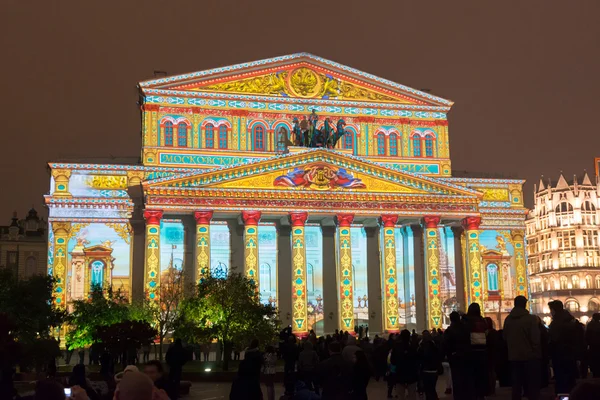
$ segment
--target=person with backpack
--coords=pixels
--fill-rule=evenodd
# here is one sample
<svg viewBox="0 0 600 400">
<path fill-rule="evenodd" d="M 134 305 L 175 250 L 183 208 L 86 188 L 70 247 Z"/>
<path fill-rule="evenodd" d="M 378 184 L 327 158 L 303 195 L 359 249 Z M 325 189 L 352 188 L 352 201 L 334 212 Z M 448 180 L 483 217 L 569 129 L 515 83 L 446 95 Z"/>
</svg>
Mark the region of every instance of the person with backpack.
<svg viewBox="0 0 600 400">
<path fill-rule="evenodd" d="M 488 371 L 487 324 L 481 314 L 481 309 L 479 303 L 473 303 L 469 306 L 465 318 L 465 322 L 469 333 L 470 345 L 467 355 L 467 364 L 469 369 L 470 383 L 470 393 L 475 400 L 483 400 L 488 390 Z"/>
<path fill-rule="evenodd" d="M 575 385 L 578 373 L 577 368 L 577 357 L 580 345 L 576 342 L 579 336 L 579 327 L 574 317 L 564 308 L 563 304 L 559 299 L 548 303 L 552 316 L 552 321 L 549 328 L 549 333 L 550 341 L 549 348 L 555 379 L 555 386 L 556 394 L 569 393 Z"/>
<path fill-rule="evenodd" d="M 352 387 L 351 383 L 353 370 L 353 365 L 345 361 L 341 354 L 341 345 L 337 342 L 333 341 L 329 346 L 329 351 L 330 357 L 319 364 L 316 370 L 316 375 L 320 380 L 320 385 L 322 388 L 321 400 L 346 400 Z"/>
<path fill-rule="evenodd" d="M 404 400 L 416 400 L 417 383 L 419 375 L 419 360 L 417 352 L 410 343 L 411 335 L 409 331 L 405 329 L 400 334 L 399 338 L 395 344 L 391 354 L 390 361 L 395 368 L 395 383 L 399 399 Z M 388 389 L 388 397 L 391 397 L 391 391 Z"/>
</svg>

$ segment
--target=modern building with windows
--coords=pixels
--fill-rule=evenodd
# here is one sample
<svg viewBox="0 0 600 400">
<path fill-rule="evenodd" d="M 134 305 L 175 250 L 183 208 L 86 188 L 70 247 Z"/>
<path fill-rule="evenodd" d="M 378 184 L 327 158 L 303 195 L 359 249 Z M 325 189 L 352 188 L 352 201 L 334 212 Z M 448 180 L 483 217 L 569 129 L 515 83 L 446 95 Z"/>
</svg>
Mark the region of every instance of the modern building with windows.
<svg viewBox="0 0 600 400">
<path fill-rule="evenodd" d="M 25 218 L 18 218 L 17 212 L 14 212 L 10 225 L 4 226 L 0 226 L 0 267 L 9 268 L 18 279 L 26 279 L 34 275 L 45 273 L 46 268 L 47 250 L 47 234 L 48 224 L 44 219 L 39 217 L 36 209 L 30 209 Z"/>
<path fill-rule="evenodd" d="M 141 113 L 141 162 L 124 164 L 51 162 L 50 193 L 46 196 L 50 226 L 48 269 L 57 279 L 55 302 L 62 306 L 84 296 L 92 283 L 116 284 L 131 290 L 132 296 L 159 300 L 161 275 L 171 267 L 183 269 L 185 279 L 196 283 L 209 274 L 221 276 L 237 270 L 255 282 L 262 301 L 277 305 L 281 321 L 301 336 L 312 329 L 321 334 L 368 324 L 371 333 L 395 332 L 404 327 L 421 329 L 446 326 L 448 312 L 479 302 L 487 316 L 497 319 L 511 309 L 514 294 L 527 294 L 522 180 L 452 177 L 447 116 L 453 102 L 310 54 L 302 53 L 141 82 L 139 86 Z M 318 132 L 340 140 L 327 146 L 297 146 L 300 132 Z"/>
<path fill-rule="evenodd" d="M 586 172 L 582 178 L 575 177 L 569 183 L 562 174 L 556 183 L 540 181 L 534 192 L 535 206 L 529 213 L 526 223 L 527 227 L 528 266 L 530 283 L 532 311 L 544 318 L 547 323 L 551 319 L 547 303 L 552 300 L 561 300 L 572 314 L 585 323 L 594 312 L 600 312 L 600 253 L 599 240 L 600 230 L 599 207 L 600 187 L 597 176 L 593 182 Z"/>
</svg>

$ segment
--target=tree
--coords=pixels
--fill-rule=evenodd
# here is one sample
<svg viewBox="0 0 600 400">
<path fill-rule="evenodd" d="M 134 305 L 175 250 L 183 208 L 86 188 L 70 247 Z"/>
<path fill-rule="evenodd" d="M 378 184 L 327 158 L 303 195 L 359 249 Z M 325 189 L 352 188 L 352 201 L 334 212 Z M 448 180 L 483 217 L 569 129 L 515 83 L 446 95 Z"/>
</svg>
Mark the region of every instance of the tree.
<svg viewBox="0 0 600 400">
<path fill-rule="evenodd" d="M 173 331 L 176 322 L 179 318 L 181 304 L 184 298 L 184 282 L 182 270 L 175 268 L 172 265 L 161 274 L 161 282 L 159 292 L 158 301 L 152 301 L 146 298 L 141 305 L 134 306 L 133 316 L 150 322 L 158 332 L 158 337 L 160 345 L 159 350 L 159 359 L 163 360 L 163 342 L 167 335 Z"/>
<path fill-rule="evenodd" d="M 193 296 L 184 300 L 181 309 L 181 317 L 177 323 L 176 335 L 190 341 L 196 341 L 200 338 L 216 338 L 222 346 L 224 352 L 223 369 L 227 371 L 233 343 L 245 343 L 253 338 L 257 338 L 264 343 L 268 343 L 274 340 L 278 331 L 278 322 L 276 318 L 276 309 L 271 305 L 261 304 L 256 292 L 256 285 L 244 276 L 238 273 L 230 273 L 226 278 L 208 277 L 198 284 Z"/>
<path fill-rule="evenodd" d="M 157 331 L 146 321 L 125 320 L 111 325 L 97 327 L 93 337 L 103 344 L 106 349 L 114 356 L 118 356 L 127 354 L 128 358 L 132 349 L 138 349 L 142 346 L 147 345 L 152 342 L 157 335 Z M 123 357 L 125 362 L 127 357 Z"/>
<path fill-rule="evenodd" d="M 105 291 L 98 287 L 93 287 L 87 300 L 77 300 L 73 302 L 73 312 L 67 317 L 72 329 L 68 332 L 66 340 L 68 349 L 72 350 L 84 348 L 91 345 L 98 340 L 93 336 L 98 327 L 112 325 L 129 319 L 129 304 L 126 298 L 120 290 L 115 292 L 110 287 Z"/>
<path fill-rule="evenodd" d="M 3 346 L 13 347 L 13 342 L 17 343 L 20 353 L 18 359 L 13 358 L 12 362 L 18 362 L 23 368 L 34 365 L 39 369 L 58 354 L 58 344 L 51 335 L 53 329 L 61 326 L 65 318 L 65 312 L 53 306 L 52 295 L 54 288 L 54 279 L 46 275 L 33 276 L 26 280 L 18 280 L 13 274 L 11 270 L 0 268 L 0 309 L 3 314 L 0 334 L 3 338 Z"/>
</svg>

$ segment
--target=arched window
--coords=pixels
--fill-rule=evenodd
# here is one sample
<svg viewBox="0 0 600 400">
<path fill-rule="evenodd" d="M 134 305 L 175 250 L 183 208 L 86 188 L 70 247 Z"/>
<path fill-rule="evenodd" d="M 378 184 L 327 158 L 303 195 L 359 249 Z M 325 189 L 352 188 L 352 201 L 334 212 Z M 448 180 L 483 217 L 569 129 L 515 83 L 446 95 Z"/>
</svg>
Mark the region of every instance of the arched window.
<svg viewBox="0 0 600 400">
<path fill-rule="evenodd" d="M 389 155 L 392 156 L 397 156 L 398 154 L 398 137 L 396 133 L 391 133 L 389 136 Z"/>
<path fill-rule="evenodd" d="M 265 136 L 264 127 L 261 125 L 255 125 L 253 129 L 254 143 L 254 150 L 257 151 L 264 151 L 265 147 Z"/>
<path fill-rule="evenodd" d="M 549 281 L 547 280 L 549 279 L 544 279 L 542 289 L 544 291 L 549 290 L 547 291 L 551 290 Z"/>
<path fill-rule="evenodd" d="M 307 290 L 310 294 L 310 292 L 314 292 L 314 268 L 313 264 L 309 263 L 307 265 Z"/>
<path fill-rule="evenodd" d="M 579 287 L 579 276 L 577 275 L 573 275 L 572 278 L 572 285 L 574 289 L 578 289 Z"/>
<path fill-rule="evenodd" d="M 353 132 L 349 132 L 344 135 L 344 144 L 343 148 L 346 149 L 353 149 L 354 147 L 354 136 Z"/>
<path fill-rule="evenodd" d="M 555 208 L 555 212 L 558 213 L 564 213 L 571 212 L 573 211 L 573 207 L 569 202 L 565 201 L 563 201 Z"/>
<path fill-rule="evenodd" d="M 223 125 L 219 126 L 219 135 L 218 148 L 221 149 L 227 149 L 228 145 L 227 144 L 227 126 Z"/>
<path fill-rule="evenodd" d="M 97 260 L 91 263 L 90 287 L 96 286 L 103 287 L 105 265 L 103 261 Z"/>
<path fill-rule="evenodd" d="M 209 123 L 205 125 L 205 147 L 210 149 L 214 148 L 214 128 L 213 124 Z"/>
<path fill-rule="evenodd" d="M 560 289 L 567 289 L 568 285 L 568 281 L 566 276 L 561 276 L 560 279 Z"/>
<path fill-rule="evenodd" d="M 596 289 L 600 289 L 600 275 L 596 275 L 595 278 L 595 287 Z"/>
<path fill-rule="evenodd" d="M 415 135 L 411 139 L 413 151 L 413 156 L 416 157 L 421 157 L 422 153 L 421 152 L 421 140 L 419 136 Z"/>
<path fill-rule="evenodd" d="M 593 288 L 592 278 L 591 275 L 587 275 L 585 279 L 586 284 L 586 288 L 589 289 Z"/>
<path fill-rule="evenodd" d="M 187 147 L 187 125 L 183 122 L 178 123 L 177 142 L 178 147 Z"/>
<path fill-rule="evenodd" d="M 37 274 L 37 265 L 36 258 L 32 256 L 30 256 L 26 259 L 26 263 L 25 274 L 27 278 Z"/>
<path fill-rule="evenodd" d="M 595 298 L 591 298 L 588 303 L 588 312 L 593 313 L 600 312 L 600 302 L 599 300 Z"/>
<path fill-rule="evenodd" d="M 173 123 L 170 121 L 166 121 L 164 124 L 164 145 L 167 146 L 173 146 L 174 133 L 173 130 Z"/>
<path fill-rule="evenodd" d="M 385 141 L 385 137 L 384 133 L 378 133 L 377 136 L 377 149 L 378 155 L 383 156 L 386 154 Z"/>
<path fill-rule="evenodd" d="M 488 291 L 498 292 L 498 286 L 498 266 L 495 264 L 489 264 L 487 267 L 487 281 Z"/>
<path fill-rule="evenodd" d="M 566 309 L 570 312 L 579 312 L 580 308 L 580 306 L 578 302 L 574 299 L 569 299 L 571 300 L 567 300 L 565 304 L 565 309 Z"/>
<path fill-rule="evenodd" d="M 271 281 L 271 266 L 269 263 L 265 263 L 260 265 L 260 282 L 264 289 L 268 288 L 270 292 L 272 288 Z"/>
<path fill-rule="evenodd" d="M 551 290 L 555 290 L 559 289 L 559 286 L 556 280 L 557 279 L 552 278 L 551 283 L 552 286 Z"/>
<path fill-rule="evenodd" d="M 582 206 L 582 210 L 587 211 L 596 211 L 596 207 L 589 201 L 585 201 Z"/>
<path fill-rule="evenodd" d="M 428 157 L 434 157 L 434 138 L 432 134 L 427 134 L 425 137 L 425 156 Z"/>
</svg>

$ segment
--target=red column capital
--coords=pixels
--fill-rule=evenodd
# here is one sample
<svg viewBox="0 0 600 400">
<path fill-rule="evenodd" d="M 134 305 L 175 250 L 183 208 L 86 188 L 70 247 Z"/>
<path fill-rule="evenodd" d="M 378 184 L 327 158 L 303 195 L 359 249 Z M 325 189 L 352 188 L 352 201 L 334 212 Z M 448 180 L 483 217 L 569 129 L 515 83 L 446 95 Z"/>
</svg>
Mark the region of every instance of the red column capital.
<svg viewBox="0 0 600 400">
<path fill-rule="evenodd" d="M 437 228 L 440 222 L 441 218 L 438 216 L 425 216 L 424 218 L 425 228 L 429 229 L 433 229 Z"/>
<path fill-rule="evenodd" d="M 163 216 L 163 211 L 161 210 L 145 210 L 143 215 L 146 220 L 147 224 L 152 225 L 159 225 L 160 221 Z"/>
<path fill-rule="evenodd" d="M 259 211 L 242 211 L 242 218 L 245 225 L 249 225 L 253 226 L 258 225 L 259 221 L 261 217 L 261 212 Z"/>
<path fill-rule="evenodd" d="M 354 214 L 346 213 L 341 213 L 336 215 L 336 219 L 338 227 L 350 227 L 354 219 Z"/>
<path fill-rule="evenodd" d="M 306 212 L 291 212 L 289 215 L 289 219 L 292 226 L 304 226 L 308 218 L 308 213 Z"/>
<path fill-rule="evenodd" d="M 193 213 L 197 224 L 202 225 L 209 225 L 213 215 L 213 211 L 197 211 Z"/>
<path fill-rule="evenodd" d="M 382 223 L 384 227 L 394 227 L 396 224 L 398 220 L 398 216 L 393 214 L 385 214 L 381 215 L 381 223 Z"/>
<path fill-rule="evenodd" d="M 462 222 L 463 227 L 468 231 L 473 230 L 478 230 L 481 223 L 481 218 L 479 217 L 466 217 Z"/>
</svg>

